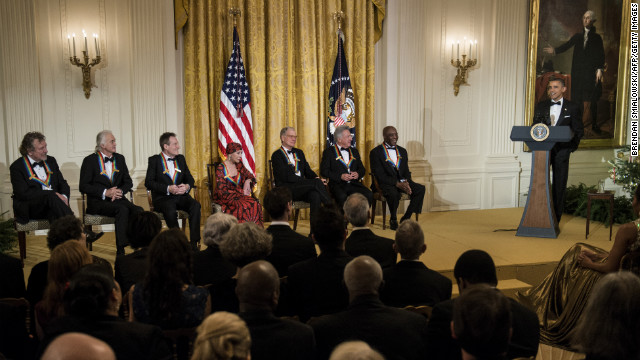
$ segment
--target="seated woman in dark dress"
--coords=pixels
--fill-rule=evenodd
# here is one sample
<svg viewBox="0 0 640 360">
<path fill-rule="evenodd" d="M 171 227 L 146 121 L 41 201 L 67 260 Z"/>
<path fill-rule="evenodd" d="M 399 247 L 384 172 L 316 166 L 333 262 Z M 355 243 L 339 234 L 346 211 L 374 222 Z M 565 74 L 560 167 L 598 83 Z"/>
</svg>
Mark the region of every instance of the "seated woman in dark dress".
<svg viewBox="0 0 640 360">
<path fill-rule="evenodd" d="M 148 256 L 148 271 L 143 281 L 136 284 L 129 291 L 130 316 L 129 320 L 157 325 L 164 329 L 188 328 L 198 326 L 210 312 L 211 300 L 207 289 L 196 287 L 192 282 L 192 255 L 188 240 L 182 231 L 176 228 L 167 230 L 157 235 L 149 247 Z"/>
<path fill-rule="evenodd" d="M 99 265 L 92 264 L 82 267 L 70 280 L 68 289 L 64 296 L 64 308 L 67 315 L 52 322 L 41 345 L 41 351 L 58 335 L 71 332 L 78 332 L 87 334 L 106 342 L 115 352 L 117 359 L 170 359 L 172 355 L 162 336 L 160 327 L 139 323 L 130 323 L 118 317 L 118 312 L 122 299 L 122 294 L 118 283 L 114 281 L 112 274 Z"/>
<path fill-rule="evenodd" d="M 240 144 L 231 142 L 227 145 L 226 152 L 227 159 L 217 167 L 215 172 L 216 180 L 216 189 L 213 196 L 215 202 L 222 206 L 222 212 L 230 214 L 236 217 L 240 223 L 245 222 L 254 222 L 262 227 L 262 208 L 258 200 L 251 196 L 252 188 L 256 183 L 255 176 L 243 165 L 242 160 L 243 149 Z"/>
<path fill-rule="evenodd" d="M 593 287 L 604 274 L 619 271 L 623 255 L 640 250 L 640 218 L 632 222 L 623 225 L 618 229 L 615 240 L 610 252 L 584 243 L 578 243 L 568 250 L 558 264 L 553 272 L 544 279 L 541 284 L 523 293 L 516 292 L 517 300 L 537 313 L 541 323 L 540 340 L 543 343 L 570 349 L 571 335 L 583 311 Z M 632 203 L 634 214 L 637 218 L 640 208 L 640 185 L 635 192 Z"/>
</svg>

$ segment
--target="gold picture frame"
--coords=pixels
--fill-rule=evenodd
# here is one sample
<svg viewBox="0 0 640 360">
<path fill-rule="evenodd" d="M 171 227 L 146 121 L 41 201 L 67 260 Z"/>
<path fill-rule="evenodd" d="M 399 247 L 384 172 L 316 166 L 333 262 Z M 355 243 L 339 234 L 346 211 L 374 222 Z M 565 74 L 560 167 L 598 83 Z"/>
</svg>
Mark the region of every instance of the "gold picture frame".
<svg viewBox="0 0 640 360">
<path fill-rule="evenodd" d="M 563 77 L 571 77 L 570 73 L 572 50 L 562 54 L 547 55 L 542 47 L 556 47 L 567 41 L 576 27 L 581 28 L 582 14 L 595 7 L 596 16 L 606 15 L 604 21 L 595 23 L 597 32 L 604 35 L 605 63 L 616 64 L 617 72 L 610 71 L 615 66 L 606 66 L 601 96 L 597 106 L 609 111 L 603 117 L 597 115 L 595 124 L 585 124 L 585 136 L 580 143 L 580 148 L 601 148 L 618 147 L 626 144 L 629 99 L 630 17 L 630 0 L 530 0 L 530 18 L 528 40 L 528 58 L 525 105 L 525 124 L 532 125 L 536 99 L 544 98 L 544 78 L 554 72 L 564 73 Z M 555 70 L 553 61 L 545 60 L 549 57 L 559 58 L 560 55 L 565 57 L 559 60 L 559 70 Z M 599 124 L 604 124 L 608 132 L 595 132 Z M 553 29 L 557 33 L 541 34 L 545 29 Z M 613 33 L 618 25 L 620 29 L 619 36 Z M 599 23 L 605 23 L 603 32 L 598 27 Z M 604 110 L 597 109 L 596 114 L 603 114 Z M 613 55 L 617 46 L 617 60 Z M 565 97 L 570 98 L 570 92 L 566 91 Z M 570 25 L 571 20 L 579 25 Z M 614 22 L 618 17 L 619 25 Z M 568 61 L 569 69 L 565 66 Z M 621 15 L 617 16 L 615 10 Z M 541 15 L 543 20 L 541 25 Z"/>
</svg>

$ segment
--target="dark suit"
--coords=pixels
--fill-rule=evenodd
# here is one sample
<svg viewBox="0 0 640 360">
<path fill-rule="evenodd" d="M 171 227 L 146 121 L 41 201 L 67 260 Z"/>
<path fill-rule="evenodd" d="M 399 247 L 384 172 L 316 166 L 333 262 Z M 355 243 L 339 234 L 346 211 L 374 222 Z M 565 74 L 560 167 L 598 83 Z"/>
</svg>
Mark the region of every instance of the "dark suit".
<svg viewBox="0 0 640 360">
<path fill-rule="evenodd" d="M 296 307 L 296 312 L 302 321 L 306 321 L 312 316 L 318 316 L 337 312 L 345 309 L 348 304 L 348 293 L 343 284 L 343 274 L 345 266 L 354 258 L 342 250 L 324 251 L 316 258 L 309 259 L 290 266 L 288 270 L 288 285 L 290 296 L 290 304 Z"/>
<path fill-rule="evenodd" d="M 412 192 L 409 205 L 403 219 L 409 218 L 414 213 L 421 213 L 422 209 L 425 192 L 425 186 L 412 181 L 410 172 L 408 166 L 408 157 L 406 149 L 396 145 L 399 157 L 399 161 L 398 168 L 388 160 L 385 152 L 384 143 L 371 150 L 369 156 L 371 169 L 373 174 L 377 180 L 390 209 L 390 217 L 393 221 L 397 219 L 397 210 L 401 195 L 401 191 L 395 184 L 405 179 L 408 182 Z M 392 148 L 387 151 L 394 151 Z"/>
<path fill-rule="evenodd" d="M 293 230 L 287 225 L 271 225 L 265 230 L 272 235 L 272 243 L 273 245 L 271 254 L 265 260 L 269 261 L 276 269 L 280 277 L 288 276 L 288 267 L 296 263 L 308 259 L 317 257 L 316 247 L 310 238 L 299 234 Z"/>
<path fill-rule="evenodd" d="M 375 259 L 383 269 L 393 266 L 397 260 L 397 255 L 393 248 L 394 241 L 390 239 L 376 235 L 369 229 L 359 229 L 352 231 L 352 232 L 345 242 L 345 251 L 354 257 L 362 255 L 368 255 Z"/>
<path fill-rule="evenodd" d="M 120 285 L 123 296 L 131 287 L 131 286 L 143 280 L 147 271 L 147 255 L 148 249 L 147 247 L 143 247 L 127 255 L 117 255 L 115 261 L 115 279 Z"/>
<path fill-rule="evenodd" d="M 214 244 L 209 246 L 204 250 L 195 253 L 193 257 L 193 276 L 194 284 L 198 286 L 202 286 L 210 284 L 215 284 L 224 281 L 230 280 L 237 272 L 237 266 L 228 261 L 223 257 L 217 244 Z"/>
<path fill-rule="evenodd" d="M 131 190 L 133 186 L 131 177 L 123 155 L 115 153 L 111 156 L 115 159 L 117 170 L 112 173 L 112 179 L 109 179 L 106 174 L 100 174 L 101 170 L 99 157 L 101 154 L 98 151 L 85 157 L 82 164 L 80 174 L 79 188 L 81 192 L 87 195 L 87 206 L 86 213 L 115 217 L 115 228 L 117 249 L 119 253 L 124 253 L 124 248 L 128 243 L 128 238 L 126 232 L 129 218 L 144 210 L 127 200 L 125 195 Z M 102 199 L 104 191 L 115 186 L 122 191 L 123 197 L 117 200 L 113 201 L 109 198 Z M 104 166 L 112 166 L 110 162 Z"/>
<path fill-rule="evenodd" d="M 310 167 L 302 150 L 295 148 L 291 150 L 298 160 L 297 165 L 301 176 L 296 175 L 295 164 L 290 164 L 289 160 L 282 147 L 272 154 L 271 158 L 273 174 L 276 187 L 284 186 L 290 189 L 293 201 L 304 201 L 310 203 L 310 218 L 313 219 L 318 208 L 323 204 L 331 204 L 331 199 L 324 185 L 315 172 Z"/>
<path fill-rule="evenodd" d="M 0 298 L 20 298 L 25 296 L 25 286 L 23 268 L 20 259 L 0 253 L 0 274 L 2 274 L 0 279 Z"/>
<path fill-rule="evenodd" d="M 178 228 L 177 210 L 182 210 L 189 213 L 189 217 L 190 239 L 192 244 L 197 244 L 200 240 L 200 229 L 201 207 L 198 201 L 192 198 L 189 193 L 195 182 L 190 172 L 183 155 L 176 155 L 175 158 L 176 169 L 175 183 L 168 173 L 164 173 L 163 161 L 161 153 L 149 157 L 147 171 L 145 179 L 145 187 L 151 191 L 154 210 L 163 213 L 164 218 L 169 228 Z M 190 188 L 187 193 L 180 195 L 169 194 L 168 189 L 169 185 L 179 185 L 182 184 L 188 184 Z"/>
<path fill-rule="evenodd" d="M 575 102 L 582 108 L 584 102 L 590 102 L 591 122 L 593 128 L 598 128 L 597 121 L 597 102 L 602 94 L 602 82 L 596 83 L 596 73 L 598 69 L 604 69 L 605 57 L 603 41 L 600 35 L 596 33 L 596 28 L 592 26 L 587 35 L 588 40 L 585 48 L 584 43 L 584 27 L 582 32 L 574 34 L 568 41 L 555 49 L 556 54 L 562 53 L 573 47 L 572 63 L 571 68 L 571 101 Z"/>
<path fill-rule="evenodd" d="M 68 183 L 64 178 L 54 157 L 48 156 L 45 162 L 51 172 L 50 177 L 50 185 L 52 190 L 43 190 L 41 183 L 36 180 L 30 179 L 29 169 L 32 166 L 26 166 L 25 159 L 29 162 L 28 157 L 24 156 L 14 161 L 10 166 L 10 176 L 13 189 L 13 205 L 14 215 L 19 223 L 25 224 L 31 219 L 46 219 L 51 221 L 64 216 L 73 214 L 72 210 L 57 196 L 56 192 L 69 198 L 70 194 L 70 189 Z"/>
<path fill-rule="evenodd" d="M 427 345 L 429 352 L 427 359 L 440 360 L 452 360 L 461 359 L 461 353 L 460 348 L 456 341 L 451 337 L 451 329 L 450 325 L 452 320 L 454 299 L 450 299 L 437 304 L 433 309 L 427 328 Z M 536 356 L 538 350 L 539 340 L 539 327 L 537 315 L 533 312 L 509 297 L 512 316 L 512 334 L 507 354 L 507 359 Z"/>
<path fill-rule="evenodd" d="M 336 345 L 348 340 L 362 340 L 381 353 L 388 360 L 396 360 L 424 359 L 427 351 L 426 345 L 426 333 L 427 319 L 420 315 L 405 310 L 384 306 L 376 295 L 362 295 L 351 301 L 347 310 L 336 314 L 323 316 L 312 320 L 308 323 L 314 330 L 318 352 L 318 360 L 327 359 Z"/>
<path fill-rule="evenodd" d="M 419 261 L 402 260 L 394 266 L 383 270 L 383 275 L 385 283 L 381 293 L 381 299 L 387 306 L 402 307 L 409 305 L 417 306 L 422 305 L 434 306 L 437 303 L 451 298 L 452 290 L 452 283 L 450 279 L 435 271 L 427 268 L 425 264 Z"/>
<path fill-rule="evenodd" d="M 310 326 L 299 322 L 285 319 L 280 319 L 270 312 L 271 311 L 252 311 L 239 313 L 239 315 L 245 322 L 250 331 L 251 339 L 251 360 L 279 360 L 296 359 L 303 360 L 314 359 L 315 355 L 315 340 L 313 331 Z"/>
<path fill-rule="evenodd" d="M 337 154 L 337 145 L 326 148 L 323 153 L 321 165 L 321 175 L 329 180 L 329 188 L 335 199 L 337 204 L 341 209 L 348 196 L 354 193 L 360 193 L 365 196 L 371 205 L 372 199 L 372 192 L 364 186 L 361 182 L 366 174 L 366 170 L 360 156 L 358 150 L 354 147 L 350 147 L 350 158 L 353 157 L 353 160 L 349 168 L 340 160 L 342 158 L 340 154 Z M 341 174 L 358 172 L 358 179 L 349 182 L 341 180 Z"/>
<path fill-rule="evenodd" d="M 573 133 L 573 137 L 569 142 L 557 143 L 550 152 L 550 163 L 553 170 L 553 174 L 552 193 L 556 218 L 559 224 L 561 218 L 564 206 L 564 194 L 568 178 L 569 162 L 570 154 L 577 149 L 580 141 L 584 134 L 581 110 L 577 104 L 563 98 L 562 108 L 557 122 L 555 126 L 569 126 Z M 534 113 L 534 123 L 544 123 L 551 127 L 550 109 L 551 105 L 551 100 L 546 100 L 537 104 Z"/>
</svg>

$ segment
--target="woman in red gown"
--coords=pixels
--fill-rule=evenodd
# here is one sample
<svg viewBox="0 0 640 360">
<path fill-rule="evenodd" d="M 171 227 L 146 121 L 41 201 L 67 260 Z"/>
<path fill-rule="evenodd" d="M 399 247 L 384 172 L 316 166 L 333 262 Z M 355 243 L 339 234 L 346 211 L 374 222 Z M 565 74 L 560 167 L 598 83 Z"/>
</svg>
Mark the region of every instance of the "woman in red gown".
<svg viewBox="0 0 640 360">
<path fill-rule="evenodd" d="M 226 149 L 227 159 L 216 168 L 216 190 L 214 194 L 214 201 L 220 205 L 223 212 L 235 216 L 239 222 L 253 222 L 263 227 L 262 216 L 262 208 L 258 200 L 251 196 L 252 188 L 255 184 L 256 180 L 253 174 L 245 168 L 242 162 L 242 156 L 243 152 L 240 144 L 231 142 Z"/>
</svg>

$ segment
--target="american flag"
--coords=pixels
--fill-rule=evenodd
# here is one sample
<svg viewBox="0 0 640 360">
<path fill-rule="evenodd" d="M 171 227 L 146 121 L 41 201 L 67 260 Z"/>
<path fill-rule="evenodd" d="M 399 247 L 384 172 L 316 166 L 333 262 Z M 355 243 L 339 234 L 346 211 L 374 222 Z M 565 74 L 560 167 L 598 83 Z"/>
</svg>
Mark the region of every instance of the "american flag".
<svg viewBox="0 0 640 360">
<path fill-rule="evenodd" d="M 328 114 L 326 130 L 326 147 L 331 146 L 335 144 L 333 134 L 336 127 L 346 124 L 350 126 L 350 132 L 354 135 L 351 146 L 355 147 L 355 117 L 354 94 L 352 89 L 345 55 L 343 50 L 344 32 L 338 31 L 338 45 L 336 58 L 331 83 L 329 90 L 328 109 Z"/>
<path fill-rule="evenodd" d="M 243 163 L 255 176 L 255 160 L 249 88 L 245 73 L 243 60 L 241 56 L 238 32 L 234 26 L 233 39 L 233 50 L 227 68 L 221 92 L 220 103 L 220 113 L 218 127 L 218 150 L 221 157 L 225 160 L 226 156 L 225 150 L 228 143 L 235 142 L 241 144 L 243 149 Z"/>
</svg>

